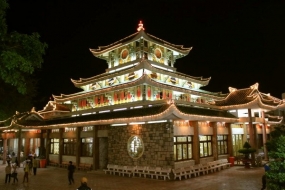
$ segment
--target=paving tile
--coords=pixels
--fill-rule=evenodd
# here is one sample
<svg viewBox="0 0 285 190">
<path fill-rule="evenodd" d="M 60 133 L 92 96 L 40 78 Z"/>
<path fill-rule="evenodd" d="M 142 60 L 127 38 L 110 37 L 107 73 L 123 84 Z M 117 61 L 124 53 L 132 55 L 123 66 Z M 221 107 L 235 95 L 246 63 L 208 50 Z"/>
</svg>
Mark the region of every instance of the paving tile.
<svg viewBox="0 0 285 190">
<path fill-rule="evenodd" d="M 67 169 L 55 167 L 39 168 L 36 176 L 30 175 L 29 178 L 29 183 L 22 183 L 23 179 L 23 168 L 18 168 L 18 176 L 19 182 L 16 184 L 5 184 L 5 166 L 7 166 L 0 163 L 0 189 L 3 190 L 74 190 L 80 186 L 80 181 L 81 177 L 88 177 L 88 185 L 94 190 L 170 190 L 210 190 L 256 190 L 261 189 L 261 178 L 264 173 L 264 171 L 262 167 L 247 169 L 243 168 L 243 166 L 236 166 L 217 172 L 206 175 L 202 175 L 198 177 L 192 177 L 191 179 L 175 180 L 168 180 L 166 181 L 146 178 L 114 176 L 115 175 L 106 174 L 102 171 L 93 171 L 89 172 L 83 171 L 76 171 L 74 174 L 75 184 L 68 185 L 67 173 Z"/>
</svg>

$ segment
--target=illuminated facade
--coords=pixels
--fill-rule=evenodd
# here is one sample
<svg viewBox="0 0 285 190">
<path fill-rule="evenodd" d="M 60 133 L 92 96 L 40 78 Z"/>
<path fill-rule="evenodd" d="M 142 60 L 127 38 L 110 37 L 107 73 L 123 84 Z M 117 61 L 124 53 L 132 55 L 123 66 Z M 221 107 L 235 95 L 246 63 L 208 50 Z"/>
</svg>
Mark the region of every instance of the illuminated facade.
<svg viewBox="0 0 285 190">
<path fill-rule="evenodd" d="M 283 101 L 258 91 L 258 83 L 246 89 L 229 88 L 230 92 L 226 94 L 209 92 L 199 88 L 209 84 L 210 78 L 194 77 L 176 71 L 175 64 L 176 60 L 187 55 L 193 49 L 169 43 L 145 32 L 141 22 L 137 32 L 112 44 L 89 50 L 95 57 L 106 60 L 108 67 L 105 73 L 93 77 L 76 80 L 71 80 L 75 87 L 82 88 L 82 92 L 67 95 L 53 96 L 54 100 L 47 103 L 43 110 L 37 112 L 33 110 L 25 114 L 15 115 L 9 127 L 2 121 L 2 138 L 8 146 L 9 151 L 15 151 L 20 156 L 22 151 L 25 156 L 30 152 L 44 155 L 48 161 L 54 161 L 60 163 L 71 160 L 78 165 L 82 163 L 91 163 L 94 169 L 103 169 L 108 164 L 158 166 L 172 168 L 211 161 L 237 155 L 237 150 L 242 147 L 243 142 L 249 140 L 254 148 L 260 149 L 265 142 L 270 131 L 270 127 L 280 123 L 283 118 L 267 115 L 268 111 L 284 109 Z M 11 147 L 12 142 L 18 146 Z"/>
</svg>

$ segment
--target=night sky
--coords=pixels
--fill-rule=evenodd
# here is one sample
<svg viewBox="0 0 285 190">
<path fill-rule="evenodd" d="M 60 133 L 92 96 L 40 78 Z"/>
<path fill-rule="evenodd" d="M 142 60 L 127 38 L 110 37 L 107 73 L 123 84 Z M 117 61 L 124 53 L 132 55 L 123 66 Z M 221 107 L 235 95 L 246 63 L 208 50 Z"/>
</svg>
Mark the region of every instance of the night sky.
<svg viewBox="0 0 285 190">
<path fill-rule="evenodd" d="M 71 79 L 88 78 L 104 72 L 107 67 L 107 62 L 94 57 L 88 49 L 94 49 L 100 46 L 108 45 L 136 32 L 138 22 L 142 19 L 146 32 L 174 44 L 180 44 L 194 49 L 187 56 L 177 60 L 175 66 L 178 71 L 193 76 L 211 77 L 209 85 L 203 89 L 215 92 L 228 93 L 228 87 L 246 88 L 258 82 L 260 91 L 280 98 L 285 89 L 285 1 L 265 3 L 257 1 L 227 1 L 223 3 L 215 3 L 215 1 L 193 1 L 189 0 L 181 1 L 177 0 L 159 1 L 130 1 L 124 0 L 120 1 L 70 0 L 43 0 L 39 1 L 25 0 L 9 0 L 10 8 L 7 13 L 7 22 L 9 30 L 29 34 L 37 31 L 41 36 L 41 41 L 46 42 L 49 47 L 46 53 L 42 67 L 35 75 L 39 80 L 38 95 L 35 102 L 37 110 L 41 110 L 52 95 L 68 94 L 82 91 L 72 85 Z"/>
</svg>

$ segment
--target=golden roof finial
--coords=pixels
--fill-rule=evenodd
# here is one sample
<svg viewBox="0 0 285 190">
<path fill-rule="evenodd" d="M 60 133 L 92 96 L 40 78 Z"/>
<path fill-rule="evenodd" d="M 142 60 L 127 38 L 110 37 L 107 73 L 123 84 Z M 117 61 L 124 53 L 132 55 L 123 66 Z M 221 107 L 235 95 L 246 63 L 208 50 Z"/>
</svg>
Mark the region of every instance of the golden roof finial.
<svg viewBox="0 0 285 190">
<path fill-rule="evenodd" d="M 138 31 L 144 30 L 142 21 L 139 21 L 141 22 L 137 25 L 140 27 L 137 28 L 137 32 Z"/>
</svg>

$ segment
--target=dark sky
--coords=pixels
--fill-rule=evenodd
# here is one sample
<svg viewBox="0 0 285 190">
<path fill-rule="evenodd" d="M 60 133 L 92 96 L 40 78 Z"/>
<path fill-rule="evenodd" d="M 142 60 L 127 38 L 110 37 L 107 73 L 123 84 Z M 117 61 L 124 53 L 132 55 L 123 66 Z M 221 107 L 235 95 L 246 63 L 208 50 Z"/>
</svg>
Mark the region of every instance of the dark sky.
<svg viewBox="0 0 285 190">
<path fill-rule="evenodd" d="M 39 90 L 37 109 L 41 109 L 52 95 L 68 94 L 81 91 L 71 83 L 70 78 L 75 79 L 91 77 L 104 72 L 107 67 L 106 62 L 96 58 L 90 53 L 89 48 L 96 48 L 100 46 L 108 45 L 129 35 L 135 33 L 139 20 L 143 21 L 146 32 L 174 44 L 181 44 L 185 47 L 194 47 L 189 55 L 177 61 L 175 65 L 179 71 L 194 76 L 212 77 L 208 86 L 203 88 L 210 91 L 227 93 L 229 86 L 237 88 L 246 88 L 258 82 L 260 91 L 281 98 L 281 94 L 285 91 L 285 13 L 285 2 L 268 2 L 234 0 L 221 3 L 214 1 L 169 0 L 165 1 L 133 1 L 123 0 L 119 1 L 71 0 L 43 0 L 39 1 L 25 0 L 9 0 L 10 8 L 7 13 L 7 23 L 10 31 L 16 31 L 29 34 L 37 31 L 41 36 L 41 40 L 49 45 L 41 70 L 37 71 L 36 75 L 39 79 Z"/>
</svg>

